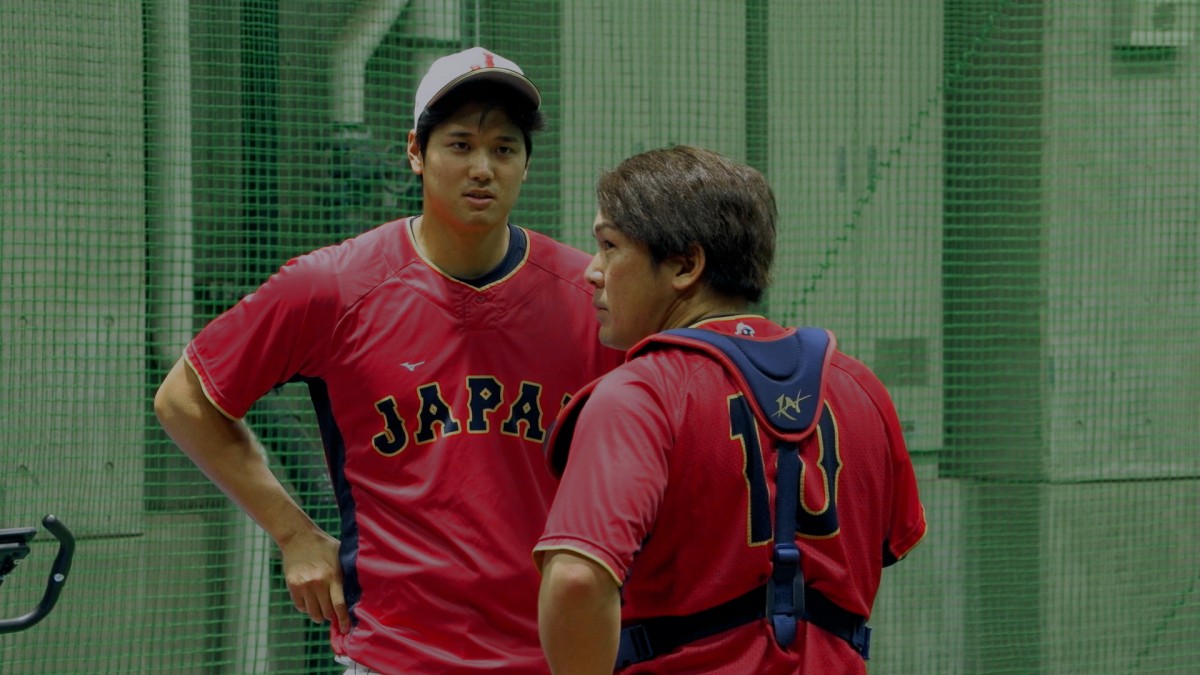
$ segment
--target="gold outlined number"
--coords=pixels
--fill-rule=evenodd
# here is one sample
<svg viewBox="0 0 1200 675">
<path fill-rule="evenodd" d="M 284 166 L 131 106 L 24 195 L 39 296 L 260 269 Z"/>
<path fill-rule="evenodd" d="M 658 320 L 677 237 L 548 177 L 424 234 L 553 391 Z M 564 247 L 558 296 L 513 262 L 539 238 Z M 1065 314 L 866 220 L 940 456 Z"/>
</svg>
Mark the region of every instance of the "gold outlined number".
<svg viewBox="0 0 1200 675">
<path fill-rule="evenodd" d="M 841 465 L 837 444 L 837 425 L 831 410 L 826 406 L 816 431 L 819 451 L 815 464 L 802 452 L 800 457 L 801 467 L 801 492 L 796 514 L 797 532 L 801 537 L 824 538 L 836 535 L 839 529 L 836 499 L 836 484 Z M 744 478 L 749 492 L 748 509 L 749 545 L 761 545 L 771 541 L 774 521 L 757 421 L 743 393 L 728 398 L 731 439 L 738 442 L 744 454 Z M 809 478 L 813 470 L 818 473 L 822 494 L 813 495 Z M 820 500 L 815 509 L 810 503 L 814 496 Z"/>
</svg>

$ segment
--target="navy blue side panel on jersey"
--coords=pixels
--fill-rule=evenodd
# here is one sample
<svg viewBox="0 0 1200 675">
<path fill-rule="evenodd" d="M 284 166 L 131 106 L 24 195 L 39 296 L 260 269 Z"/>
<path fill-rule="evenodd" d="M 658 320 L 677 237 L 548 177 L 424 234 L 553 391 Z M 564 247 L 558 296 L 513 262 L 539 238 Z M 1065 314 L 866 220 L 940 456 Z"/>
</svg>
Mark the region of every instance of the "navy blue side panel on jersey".
<svg viewBox="0 0 1200 675">
<path fill-rule="evenodd" d="M 343 591 L 352 625 L 357 625 L 355 609 L 362 595 L 362 591 L 357 574 L 358 534 L 355 505 L 350 487 L 346 480 L 344 471 L 345 449 L 343 438 L 334 418 L 326 384 L 323 380 L 306 378 L 302 380 L 307 384 L 322 438 L 331 480 L 340 515 L 340 542 L 339 557 L 343 575 Z"/>
<path fill-rule="evenodd" d="M 596 387 L 601 378 L 597 378 L 576 392 L 565 405 L 547 431 L 543 446 L 543 451 L 546 457 L 549 469 L 556 478 L 561 478 L 565 468 L 577 419 L 584 404 Z"/>
<path fill-rule="evenodd" d="M 821 381 L 830 341 L 829 335 L 823 328 L 799 328 L 794 334 L 768 341 L 743 339 L 703 329 L 674 329 L 662 332 L 662 336 L 675 336 L 704 343 L 716 348 L 741 372 L 758 407 L 781 434 L 803 433 L 811 428 L 822 408 Z"/>
</svg>

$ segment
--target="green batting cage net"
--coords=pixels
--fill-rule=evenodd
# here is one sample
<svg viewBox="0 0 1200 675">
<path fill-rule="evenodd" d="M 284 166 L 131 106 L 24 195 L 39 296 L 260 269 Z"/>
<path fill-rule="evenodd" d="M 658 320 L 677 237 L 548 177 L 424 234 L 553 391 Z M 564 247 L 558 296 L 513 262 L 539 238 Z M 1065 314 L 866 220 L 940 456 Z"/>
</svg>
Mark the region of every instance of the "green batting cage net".
<svg viewBox="0 0 1200 675">
<path fill-rule="evenodd" d="M 886 570 L 873 616 L 872 673 L 1194 673 L 1200 660 L 1200 90 L 1199 0 L 166 0 L 5 0 L 0 5 L 0 528 L 32 528 L 39 532 L 0 588 L 0 620 L 23 615 L 41 599 L 58 544 L 40 520 L 54 513 L 77 538 L 73 568 L 54 610 L 33 627 L 0 635 L 0 673 L 333 673 L 326 632 L 291 607 L 274 544 L 221 494 L 162 432 L 151 409 L 155 389 L 193 334 L 295 256 L 421 209 L 420 188 L 404 152 L 416 83 L 434 58 L 478 43 L 520 63 L 543 91 L 547 119 L 513 221 L 589 250 L 595 178 L 629 154 L 678 142 L 705 146 L 757 166 L 774 185 L 781 217 L 775 284 L 762 309 L 784 323 L 825 325 L 888 385 L 905 428 L 927 512 L 929 534 L 907 560 Z M 247 417 L 277 474 L 316 521 L 333 529 L 336 511 L 307 389 L 287 384 L 260 401 Z"/>
</svg>

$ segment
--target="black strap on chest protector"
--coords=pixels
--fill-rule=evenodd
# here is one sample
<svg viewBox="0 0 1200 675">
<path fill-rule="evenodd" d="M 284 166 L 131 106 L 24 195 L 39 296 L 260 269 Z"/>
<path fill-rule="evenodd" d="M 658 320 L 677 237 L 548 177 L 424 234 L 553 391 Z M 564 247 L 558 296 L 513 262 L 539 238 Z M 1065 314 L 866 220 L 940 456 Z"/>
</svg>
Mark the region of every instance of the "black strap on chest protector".
<svg viewBox="0 0 1200 675">
<path fill-rule="evenodd" d="M 869 658 L 870 631 L 865 618 L 841 608 L 818 591 L 805 585 L 800 560 L 800 551 L 792 537 L 777 537 L 772 556 L 773 574 L 768 583 L 721 605 L 691 615 L 650 618 L 622 629 L 615 667 L 620 668 L 652 659 L 684 645 L 766 617 L 770 618 L 776 641 L 785 650 L 795 642 L 798 620 L 808 621 L 845 641 L 865 659 Z M 798 445 L 791 440 L 777 443 L 776 533 L 794 533 L 796 529 L 796 512 L 800 492 Z M 696 338 L 729 354 L 723 347 L 727 338 L 713 338 L 706 330 L 668 331 L 682 337 Z M 735 354 L 730 360 L 748 377 L 745 356 Z M 813 333 L 808 332 L 799 338 L 821 339 Z"/>
<path fill-rule="evenodd" d="M 768 586 L 768 613 L 771 619 L 777 644 L 784 649 L 789 648 L 796 638 L 797 630 L 796 621 L 805 614 L 804 580 L 803 572 L 800 566 L 800 552 L 793 539 L 796 528 L 796 506 L 799 502 L 799 470 L 798 447 L 794 442 L 782 442 L 777 444 L 777 468 L 776 523 L 772 578 Z"/>
<path fill-rule="evenodd" d="M 622 629 L 615 668 L 622 668 L 666 654 L 682 646 L 764 618 L 767 614 L 766 608 L 769 586 L 763 585 L 719 606 L 687 616 L 654 617 Z M 847 642 L 864 660 L 868 659 L 871 630 L 863 617 L 842 608 L 831 601 L 819 591 L 807 586 L 803 592 L 805 612 L 803 619 Z"/>
<path fill-rule="evenodd" d="M 793 539 L 781 542 L 777 540 L 773 554 L 773 574 L 770 582 L 721 605 L 691 615 L 650 618 L 622 629 L 615 667 L 620 668 L 652 659 L 687 644 L 766 617 L 770 618 L 777 643 L 786 650 L 797 636 L 797 620 L 807 621 L 845 641 L 865 660 L 869 658 L 870 630 L 864 617 L 841 608 L 819 591 L 805 585 L 800 565 L 800 552 Z M 793 443 L 780 443 L 778 448 L 776 532 L 795 532 L 795 509 L 799 496 L 799 470 L 798 447 Z"/>
</svg>

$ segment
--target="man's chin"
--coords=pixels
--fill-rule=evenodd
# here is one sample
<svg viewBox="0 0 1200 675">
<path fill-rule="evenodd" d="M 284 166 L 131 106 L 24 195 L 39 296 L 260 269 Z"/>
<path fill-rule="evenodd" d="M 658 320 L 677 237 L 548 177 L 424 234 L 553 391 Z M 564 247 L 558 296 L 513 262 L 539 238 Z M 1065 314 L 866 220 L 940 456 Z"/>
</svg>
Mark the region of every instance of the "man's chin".
<svg viewBox="0 0 1200 675">
<path fill-rule="evenodd" d="M 613 336 L 610 330 L 609 332 L 602 326 L 599 332 L 599 342 L 606 347 L 621 351 L 627 351 L 633 344 L 626 344 L 622 341 L 620 341 Z"/>
</svg>

